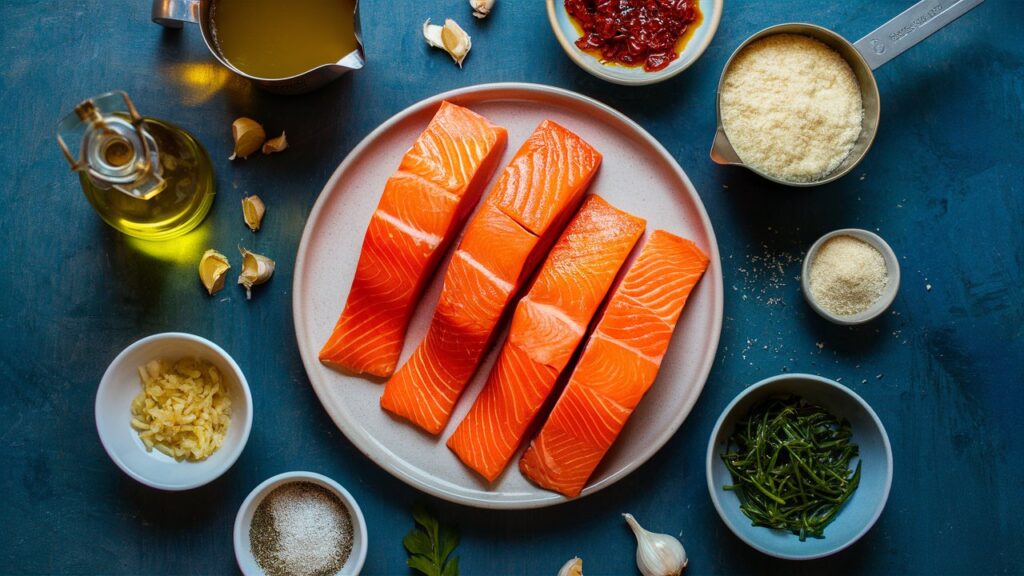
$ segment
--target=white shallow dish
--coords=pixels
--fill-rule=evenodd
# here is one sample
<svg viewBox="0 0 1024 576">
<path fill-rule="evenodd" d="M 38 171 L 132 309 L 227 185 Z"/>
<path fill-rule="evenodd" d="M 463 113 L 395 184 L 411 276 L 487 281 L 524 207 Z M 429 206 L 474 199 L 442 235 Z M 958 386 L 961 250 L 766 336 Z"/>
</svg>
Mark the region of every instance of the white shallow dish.
<svg viewBox="0 0 1024 576">
<path fill-rule="evenodd" d="M 211 482 L 230 468 L 242 453 L 248 439 L 252 424 L 252 398 L 245 376 L 232 358 L 220 347 L 206 339 L 188 333 L 161 333 L 144 338 L 130 345 L 113 360 L 100 381 L 95 404 L 96 425 L 103 447 L 117 466 L 132 478 L 150 487 L 172 491 L 188 490 Z M 208 458 L 200 462 L 178 461 L 156 450 L 147 451 L 137 432 L 131 426 L 131 401 L 142 391 L 138 368 L 152 360 L 162 358 L 175 360 L 191 356 L 209 362 L 220 371 L 231 393 L 231 418 L 223 445 Z"/>
<path fill-rule="evenodd" d="M 358 504 L 348 491 L 332 479 L 317 473 L 301 471 L 281 473 L 266 480 L 253 489 L 240 506 L 233 528 L 233 540 L 235 555 L 241 572 L 247 576 L 256 576 L 264 574 L 253 556 L 249 532 L 254 514 L 262 500 L 276 488 L 292 482 L 309 482 L 321 486 L 334 493 L 346 508 L 352 521 L 353 533 L 352 550 L 346 562 L 338 572 L 336 576 L 354 576 L 359 574 L 365 562 L 368 548 L 367 529 L 364 517 Z"/>
<path fill-rule="evenodd" d="M 642 67 L 629 67 L 603 64 L 593 55 L 578 48 L 575 43 L 580 37 L 580 33 L 565 9 L 564 0 L 546 0 L 549 21 L 556 38 L 568 56 L 582 69 L 594 76 L 613 83 L 633 86 L 654 84 L 669 79 L 684 71 L 700 58 L 710 44 L 717 30 L 722 14 L 724 0 L 700 0 L 698 5 L 704 17 L 678 57 L 662 70 L 647 73 Z"/>
<path fill-rule="evenodd" d="M 808 250 L 803 261 L 801 275 L 802 291 L 807 302 L 821 317 L 840 325 L 856 325 L 865 323 L 881 315 L 893 302 L 898 292 L 900 281 L 900 269 L 899 262 L 892 248 L 878 235 L 863 229 L 848 228 L 836 230 L 821 237 Z M 872 305 L 862 312 L 854 315 L 840 316 L 827 311 L 817 303 L 810 290 L 810 272 L 811 266 L 821 246 L 830 239 L 844 235 L 854 237 L 872 246 L 880 252 L 884 260 L 888 275 L 888 282 L 881 296 Z"/>
<path fill-rule="evenodd" d="M 402 111 L 375 130 L 349 154 L 326 185 L 308 219 L 295 264 L 293 311 L 298 345 L 307 374 L 324 407 L 342 432 L 366 455 L 401 480 L 436 497 L 473 506 L 491 508 L 534 508 L 565 502 L 566 497 L 535 487 L 518 472 L 518 454 L 492 486 L 464 466 L 444 443 L 467 412 L 488 374 L 496 353 L 492 350 L 455 408 L 452 420 L 439 437 L 430 436 L 384 412 L 379 406 L 382 384 L 326 368 L 318 360 L 318 351 L 331 332 L 346 299 L 360 252 L 364 230 L 379 200 L 384 183 L 444 98 L 468 107 L 509 130 L 509 143 L 502 167 L 541 120 L 552 119 L 580 135 L 604 154 L 604 162 L 590 189 L 618 207 L 648 219 L 648 231 L 662 228 L 691 239 L 710 256 L 710 266 L 690 298 L 655 384 L 581 494 L 589 495 L 616 482 L 645 462 L 673 435 L 696 402 L 711 368 L 720 335 L 723 305 L 722 273 L 717 243 L 704 207 L 685 173 L 657 141 L 625 116 L 589 98 L 562 89 L 530 84 L 492 84 L 465 88 L 432 97 Z M 412 320 L 400 362 L 404 362 L 425 333 L 437 301 L 446 265 L 446 261 L 432 280 Z"/>
</svg>

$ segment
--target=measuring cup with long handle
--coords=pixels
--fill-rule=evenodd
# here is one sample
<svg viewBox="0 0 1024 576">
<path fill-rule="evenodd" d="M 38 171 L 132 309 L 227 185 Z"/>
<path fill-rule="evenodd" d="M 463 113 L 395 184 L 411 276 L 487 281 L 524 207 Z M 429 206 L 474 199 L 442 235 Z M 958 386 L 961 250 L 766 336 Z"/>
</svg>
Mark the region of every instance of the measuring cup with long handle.
<svg viewBox="0 0 1024 576">
<path fill-rule="evenodd" d="M 717 107 L 717 129 L 710 155 L 712 160 L 718 164 L 743 166 L 771 181 L 792 186 L 814 186 L 831 182 L 849 173 L 865 156 L 876 135 L 880 116 L 880 105 L 877 83 L 872 71 L 910 48 L 980 4 L 984 0 L 921 0 L 877 29 L 853 43 L 827 28 L 805 23 L 786 23 L 766 28 L 751 36 L 737 48 L 726 63 L 718 86 Z M 721 96 L 722 84 L 732 62 L 745 47 L 760 38 L 781 33 L 803 34 L 819 40 L 838 52 L 848 62 L 856 77 L 861 91 L 864 113 L 861 132 L 856 143 L 847 157 L 835 170 L 816 181 L 798 182 L 782 180 L 745 164 L 730 143 L 721 119 Z"/>
</svg>

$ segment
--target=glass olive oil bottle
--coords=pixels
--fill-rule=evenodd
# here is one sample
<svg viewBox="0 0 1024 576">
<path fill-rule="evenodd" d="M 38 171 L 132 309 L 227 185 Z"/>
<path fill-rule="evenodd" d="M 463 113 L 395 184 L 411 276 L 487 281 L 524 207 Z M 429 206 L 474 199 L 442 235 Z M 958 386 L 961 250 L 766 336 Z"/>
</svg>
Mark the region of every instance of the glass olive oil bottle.
<svg viewBox="0 0 1024 576">
<path fill-rule="evenodd" d="M 211 207 L 215 192 L 212 166 L 208 155 L 196 139 L 180 128 L 160 120 L 141 117 L 126 94 L 122 92 L 112 92 L 83 101 L 58 126 L 58 141 L 73 170 L 79 172 L 81 186 L 86 197 L 103 220 L 125 234 L 148 240 L 166 240 L 185 234 L 199 225 Z M 80 144 L 76 155 L 68 146 L 68 142 Z"/>
</svg>

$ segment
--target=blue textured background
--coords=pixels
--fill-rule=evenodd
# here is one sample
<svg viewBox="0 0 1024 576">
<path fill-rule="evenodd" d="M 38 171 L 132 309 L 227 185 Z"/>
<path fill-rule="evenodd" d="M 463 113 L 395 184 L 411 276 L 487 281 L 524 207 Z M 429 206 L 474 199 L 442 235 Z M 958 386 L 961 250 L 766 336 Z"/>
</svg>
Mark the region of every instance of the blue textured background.
<svg viewBox="0 0 1024 576">
<path fill-rule="evenodd" d="M 1024 401 L 1024 296 L 1021 289 L 1024 158 L 1022 117 L 1024 1 L 992 0 L 877 72 L 884 113 L 875 146 L 855 173 L 830 186 L 806 190 L 784 189 L 707 159 L 714 126 L 714 91 L 724 61 L 741 40 L 764 26 L 786 21 L 811 21 L 856 39 L 910 4 L 899 0 L 729 2 L 713 45 L 693 68 L 674 80 L 649 88 L 619 88 L 588 76 L 571 63 L 552 37 L 541 1 L 501 0 L 489 20 L 473 23 L 463 1 L 365 0 L 361 8 L 368 67 L 307 96 L 267 95 L 213 64 L 196 29 L 167 33 L 149 22 L 149 1 L 17 1 L 0 4 L 0 242 L 0 383 L 0 573 L 230 573 L 235 571 L 230 530 L 238 505 L 256 483 L 283 470 L 312 469 L 336 478 L 357 497 L 367 517 L 371 539 L 366 574 L 407 574 L 400 539 L 411 524 L 410 505 L 425 500 L 462 527 L 461 563 L 465 574 L 552 574 L 571 555 L 583 555 L 587 574 L 634 574 L 634 543 L 619 514 L 629 510 L 651 529 L 682 534 L 691 558 L 690 573 L 1011 573 L 1024 571 L 1024 455 L 1019 414 Z M 690 418 L 657 456 L 630 477 L 594 497 L 539 512 L 484 512 L 430 500 L 376 468 L 341 436 L 317 402 L 299 361 L 291 322 L 291 271 L 304 220 L 326 179 L 351 148 L 376 125 L 411 103 L 446 89 L 491 81 L 530 81 L 557 85 L 596 97 L 639 121 L 675 155 L 704 198 L 720 243 L 728 292 L 721 345 L 711 378 Z M 782 371 L 807 371 L 842 380 L 871 402 L 890 431 L 896 463 L 892 497 L 878 524 L 860 543 L 833 558 L 801 564 L 773 560 L 747 548 L 723 526 L 709 502 L 703 470 L 706 439 L 721 408 L 746 385 Z M 176 495 L 147 489 L 121 474 L 102 451 L 92 419 L 95 388 L 104 368 L 121 349 L 144 335 L 167 330 L 190 331 L 214 340 L 233 355 L 251 380 L 256 420 L 246 452 L 225 476 L 204 488 Z M 198 136 L 215 160 L 219 196 L 202 229 L 156 255 L 108 229 L 91 211 L 53 141 L 55 122 L 82 99 L 111 89 L 126 89 L 143 113 L 176 122 Z M 824 323 L 804 304 L 796 280 L 801 252 L 823 232 L 848 225 L 879 231 L 900 255 L 904 283 L 890 314 L 867 326 L 849 330 Z M 195 278 L 195 262 L 208 245 L 228 250 L 239 242 L 277 259 L 278 274 L 247 303 L 235 286 L 209 299 Z M 229 165 L 230 121 L 241 114 L 261 119 L 271 133 L 287 129 L 292 148 L 282 155 Z M 428 51 L 418 33 L 422 20 L 455 15 L 473 35 L 474 49 L 461 71 L 442 52 Z M 270 207 L 263 231 L 252 237 L 240 223 L 238 200 L 245 193 L 259 193 Z"/>
</svg>

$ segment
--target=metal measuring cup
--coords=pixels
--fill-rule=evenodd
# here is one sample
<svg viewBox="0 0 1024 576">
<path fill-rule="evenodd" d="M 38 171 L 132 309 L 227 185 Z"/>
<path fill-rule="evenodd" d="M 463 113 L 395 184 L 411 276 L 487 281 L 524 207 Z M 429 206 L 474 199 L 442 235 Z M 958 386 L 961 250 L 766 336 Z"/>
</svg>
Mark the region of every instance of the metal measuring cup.
<svg viewBox="0 0 1024 576">
<path fill-rule="evenodd" d="M 213 56 L 223 65 L 237 74 L 254 82 L 261 87 L 272 92 L 286 94 L 296 94 L 308 92 L 329 82 L 349 71 L 362 68 L 365 62 L 359 24 L 359 1 L 355 1 L 354 27 L 357 48 L 337 62 L 320 65 L 297 75 L 281 78 L 263 78 L 250 75 L 238 69 L 222 56 L 215 42 L 211 24 L 210 11 L 216 0 L 153 0 L 152 9 L 152 21 L 165 27 L 180 29 L 186 22 L 199 24 L 202 36 L 207 47 Z"/>
<path fill-rule="evenodd" d="M 789 23 L 768 27 L 756 33 L 743 42 L 731 55 L 724 68 L 719 82 L 716 102 L 717 130 L 710 154 L 712 160 L 717 164 L 743 166 L 764 178 L 785 185 L 803 187 L 822 185 L 838 179 L 852 171 L 868 152 L 876 135 L 880 116 L 880 103 L 877 83 L 872 71 L 889 61 L 980 4 L 984 0 L 922 0 L 853 44 L 828 28 L 806 23 Z M 801 182 L 782 180 L 745 164 L 732 147 L 722 123 L 721 110 L 721 91 L 725 77 L 737 55 L 748 45 L 761 38 L 780 33 L 800 34 L 819 40 L 840 54 L 853 70 L 861 90 L 864 112 L 861 132 L 850 153 L 836 169 L 817 181 Z"/>
</svg>

